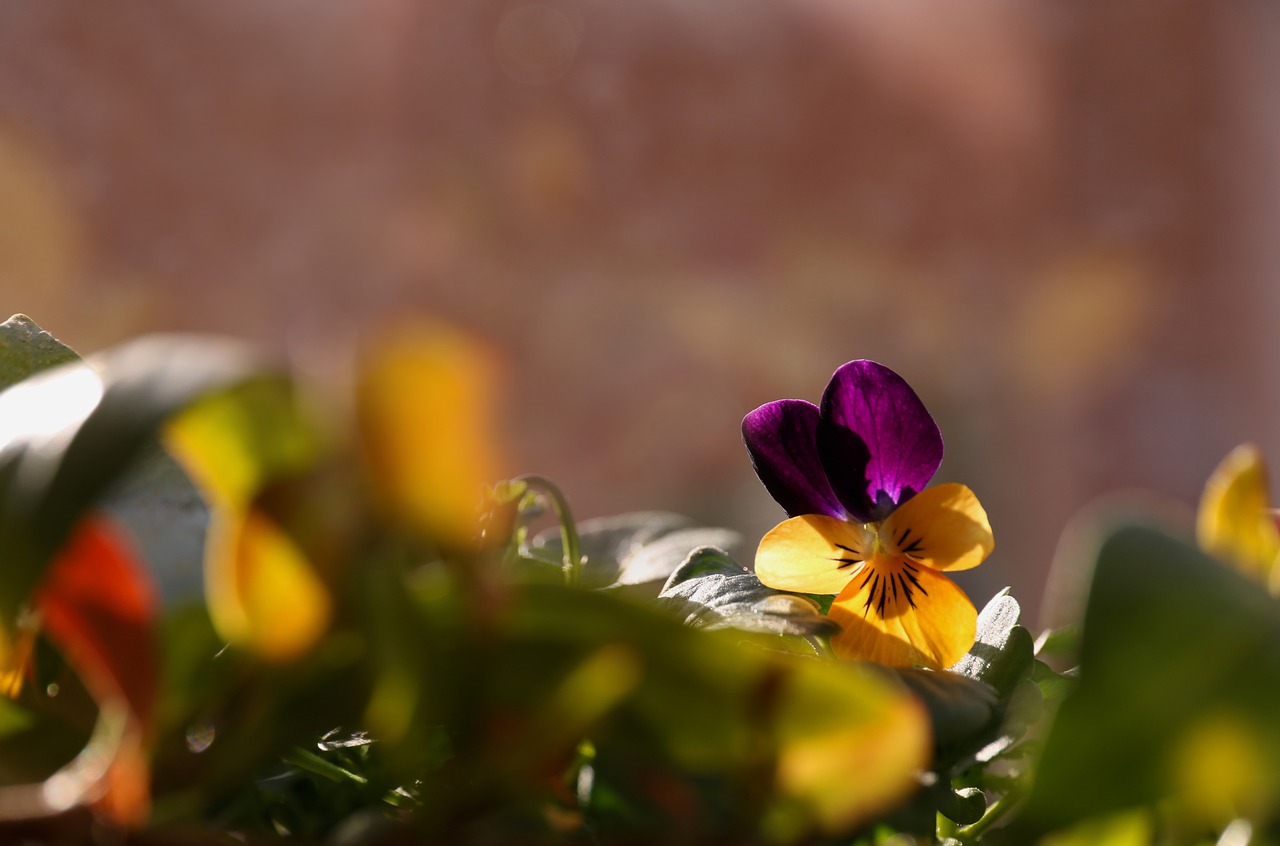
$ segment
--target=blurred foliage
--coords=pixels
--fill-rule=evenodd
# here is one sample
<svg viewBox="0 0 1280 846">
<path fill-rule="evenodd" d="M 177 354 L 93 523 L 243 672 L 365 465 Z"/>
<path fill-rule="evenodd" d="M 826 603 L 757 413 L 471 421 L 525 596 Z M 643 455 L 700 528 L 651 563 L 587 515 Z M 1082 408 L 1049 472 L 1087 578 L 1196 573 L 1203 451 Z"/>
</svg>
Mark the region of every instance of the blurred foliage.
<svg viewBox="0 0 1280 846">
<path fill-rule="evenodd" d="M 315 398 L 285 372 L 235 344 L 185 336 L 145 338 L 83 361 L 22 317 L 1 325 L 0 539 L 7 561 L 0 577 L 0 840 L 48 842 L 211 843 L 514 843 L 1171 844 L 1280 842 L 1280 735 L 1272 706 L 1280 681 L 1280 613 L 1264 587 L 1158 530 L 1121 525 L 1098 544 L 1082 624 L 1033 636 L 1007 590 L 985 604 L 972 650 L 947 672 L 840 663 L 829 654 L 833 624 L 819 598 L 770 590 L 733 556 L 737 535 L 659 511 L 577 522 L 560 488 L 544 477 L 484 478 L 500 449 L 487 432 L 488 399 L 500 389 L 487 351 L 453 332 L 427 327 L 366 351 L 351 402 Z M 199 537 L 189 546 L 136 550 L 139 514 L 171 514 L 176 491 L 199 490 Z M 198 596 L 158 593 L 169 568 L 203 567 L 205 588 Z M 107 507 L 127 488 L 131 508 Z"/>
</svg>

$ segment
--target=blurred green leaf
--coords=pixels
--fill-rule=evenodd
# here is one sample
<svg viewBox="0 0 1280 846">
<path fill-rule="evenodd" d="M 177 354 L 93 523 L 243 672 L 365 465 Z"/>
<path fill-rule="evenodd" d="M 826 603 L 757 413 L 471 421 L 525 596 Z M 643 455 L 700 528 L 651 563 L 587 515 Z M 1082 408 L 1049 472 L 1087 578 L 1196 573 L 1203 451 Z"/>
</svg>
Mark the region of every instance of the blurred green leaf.
<svg viewBox="0 0 1280 846">
<path fill-rule="evenodd" d="M 324 478 L 308 476 L 306 489 L 282 484 L 270 488 L 278 496 L 266 503 L 264 493 L 270 484 L 288 476 L 302 477 L 321 453 L 321 436 L 301 407 L 291 382 L 281 379 L 249 381 L 201 399 L 171 421 L 166 432 L 171 449 L 199 484 L 211 507 L 211 518 L 204 556 L 206 600 L 218 632 L 229 641 L 247 647 L 268 661 L 290 660 L 312 646 L 328 624 L 332 605 L 330 591 L 320 578 L 310 553 L 267 504 L 311 526 L 315 549 L 323 556 L 342 543 L 328 528 L 334 521 L 334 509 L 307 515 L 306 495 L 324 493 Z"/>
<path fill-rule="evenodd" d="M 1037 661 L 1033 667 L 1032 680 L 1041 691 L 1045 706 L 1054 711 L 1065 697 L 1073 690 L 1078 683 L 1078 673 L 1074 670 L 1061 674 L 1042 662 Z"/>
<path fill-rule="evenodd" d="M 0 739 L 30 729 L 35 721 L 35 716 L 10 699 L 0 696 Z"/>
<path fill-rule="evenodd" d="M 108 493 L 103 504 L 119 523 L 128 529 L 143 558 L 157 579 L 162 595 L 167 599 L 200 595 L 200 560 L 208 514 L 203 501 L 185 473 L 154 441 L 145 446 L 136 464 Z M 0 324 L 0 389 L 9 387 L 41 371 L 63 364 L 81 361 L 80 357 L 24 315 L 19 314 Z"/>
<path fill-rule="evenodd" d="M 1043 660 L 1070 662 L 1074 663 L 1078 655 L 1081 631 L 1078 623 L 1044 630 L 1036 641 L 1036 656 Z"/>
<path fill-rule="evenodd" d="M 144 446 L 138 459 L 106 493 L 100 504 L 129 534 L 139 554 L 155 580 L 158 592 L 165 605 L 201 598 L 203 594 L 202 560 L 209 515 L 207 504 L 190 477 L 176 460 L 161 448 L 157 440 Z"/>
<path fill-rule="evenodd" d="M 986 684 L 953 672 L 914 668 L 884 670 L 901 678 L 907 686 L 925 705 L 934 728 L 935 741 L 940 758 L 955 758 L 958 749 L 967 749 L 993 724 L 999 713 L 999 703 L 997 693 Z"/>
<path fill-rule="evenodd" d="M 257 373 L 257 363 L 244 347 L 232 342 L 179 336 L 156 336 L 129 343 L 86 362 L 66 364 L 36 375 L 0 393 L 0 548 L 5 548 L 7 565 L 0 583 L 0 617 L 11 620 L 76 522 L 118 479 L 154 437 L 158 427 L 173 412 L 202 394 L 249 378 Z"/>
<path fill-rule="evenodd" d="M 282 377 L 247 381 L 195 401 L 171 422 L 166 433 L 178 456 L 210 496 L 240 504 L 250 501 L 270 482 L 300 473 L 314 462 L 322 452 L 322 438 L 311 416 L 307 415 L 291 380 Z"/>
<path fill-rule="evenodd" d="M 1280 605 L 1258 586 L 1192 548 L 1153 529 L 1134 526 L 1116 530 L 1101 544 L 1085 612 L 1080 649 L 1080 685 L 1065 698 L 1045 743 L 1044 754 L 1023 817 L 1028 828 L 1054 829 L 1076 821 L 1121 810 L 1177 793 L 1186 805 L 1195 806 L 1207 772 L 1217 784 L 1240 782 L 1236 802 L 1244 802 L 1258 785 L 1266 792 L 1280 783 L 1280 730 L 1275 721 L 1275 691 L 1280 688 Z M 1200 750 L 1241 750 L 1215 766 Z"/>
<path fill-rule="evenodd" d="M 89 729 L 70 726 L 57 713 L 42 690 L 19 703 L 0 697 L 0 784 L 6 785 L 38 783 L 71 760 L 89 741 Z M 40 708 L 27 706 L 31 699 L 39 700 Z"/>
<path fill-rule="evenodd" d="M 370 712 L 382 725 L 401 728 L 386 752 L 408 764 L 420 759 L 420 740 L 442 726 L 451 738 L 453 754 L 436 773 L 421 771 L 424 826 L 450 831 L 459 808 L 480 806 L 494 808 L 531 801 L 530 785 L 570 766 L 588 737 L 596 751 L 589 765 L 592 820 L 640 827 L 654 836 L 676 825 L 684 837 L 732 837 L 733 832 L 758 831 L 763 814 L 789 832 L 788 818 L 798 827 L 792 838 L 814 830 L 844 830 L 904 796 L 913 786 L 913 773 L 927 763 L 928 737 L 921 708 L 895 684 L 861 668 L 741 649 L 733 635 L 693 630 L 643 605 L 603 592 L 546 584 L 521 585 L 500 599 L 504 613 L 491 619 L 482 633 L 468 634 L 467 623 L 450 615 L 448 596 L 433 577 L 414 581 L 415 603 L 406 608 L 391 590 L 379 600 L 382 634 L 372 641 L 384 668 Z"/>
<path fill-rule="evenodd" d="M 803 637 L 832 634 L 837 628 L 836 624 L 820 612 L 816 603 L 805 596 L 781 592 L 764 586 L 755 575 L 734 561 L 722 550 L 712 547 L 702 547 L 691 552 L 669 577 L 659 595 L 660 604 L 677 615 L 688 625 L 712 629 L 733 628 L 746 631 Z"/>
<path fill-rule="evenodd" d="M 1090 819 L 1071 826 L 1042 840 L 1040 846 L 1147 846 L 1155 842 L 1156 826 L 1150 813 L 1144 810 L 1119 813 Z"/>
</svg>

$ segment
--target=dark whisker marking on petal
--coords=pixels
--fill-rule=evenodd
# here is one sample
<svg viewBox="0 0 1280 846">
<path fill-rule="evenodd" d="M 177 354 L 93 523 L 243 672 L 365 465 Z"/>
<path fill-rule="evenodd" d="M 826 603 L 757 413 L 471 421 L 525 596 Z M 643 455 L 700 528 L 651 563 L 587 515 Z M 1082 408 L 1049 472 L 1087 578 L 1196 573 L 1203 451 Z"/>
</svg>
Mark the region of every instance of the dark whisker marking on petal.
<svg viewBox="0 0 1280 846">
<path fill-rule="evenodd" d="M 881 588 L 879 573 L 874 573 L 875 577 L 872 584 L 868 597 L 864 605 L 864 619 L 876 600 L 877 591 Z M 879 613 L 883 618 L 883 600 L 881 600 Z"/>
<path fill-rule="evenodd" d="M 875 573 L 874 567 L 868 570 L 868 571 L 862 582 L 859 586 L 859 591 L 866 587 L 867 584 Z"/>
<path fill-rule="evenodd" d="M 907 579 L 923 594 L 927 596 L 927 592 L 912 573 L 909 572 L 905 574 Z"/>
<path fill-rule="evenodd" d="M 910 528 L 908 527 L 903 529 L 903 531 L 897 541 L 897 546 L 901 547 L 905 539 L 909 536 L 910 532 Z"/>
<path fill-rule="evenodd" d="M 904 553 L 922 552 L 921 543 L 922 545 L 923 537 L 917 538 L 908 546 L 904 549 Z"/>
<path fill-rule="evenodd" d="M 890 581 L 892 587 L 894 603 L 896 604 L 898 600 L 898 574 L 894 574 L 894 576 Z"/>
<path fill-rule="evenodd" d="M 909 603 L 912 609 L 916 608 L 912 593 L 907 581 L 906 577 L 899 573 L 899 577 L 902 581 L 904 592 Z"/>
<path fill-rule="evenodd" d="M 843 562 L 837 565 L 837 569 L 845 569 L 855 564 L 859 564 L 863 563 L 862 559 L 854 558 L 830 558 L 827 560 Z"/>
<path fill-rule="evenodd" d="M 861 554 L 858 550 L 840 543 L 834 544 L 840 549 L 850 552 L 856 555 L 860 555 Z"/>
</svg>

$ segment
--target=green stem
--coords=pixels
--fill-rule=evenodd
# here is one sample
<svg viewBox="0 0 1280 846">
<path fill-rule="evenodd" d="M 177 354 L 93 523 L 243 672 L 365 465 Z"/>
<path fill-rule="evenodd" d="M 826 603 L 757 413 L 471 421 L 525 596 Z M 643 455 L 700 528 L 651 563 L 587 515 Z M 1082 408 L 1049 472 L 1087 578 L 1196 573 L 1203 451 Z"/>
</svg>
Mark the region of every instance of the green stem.
<svg viewBox="0 0 1280 846">
<path fill-rule="evenodd" d="M 367 783 L 367 779 L 333 763 L 301 747 L 294 747 L 283 755 L 283 759 L 289 764 L 335 782 L 352 781 L 362 785 Z"/>
<path fill-rule="evenodd" d="M 535 474 L 526 474 L 514 478 L 512 482 L 522 482 L 546 496 L 551 502 L 559 522 L 563 552 L 563 571 L 568 585 L 575 585 L 579 584 L 582 559 L 580 541 L 567 499 L 555 484 L 545 477 Z"/>
<path fill-rule="evenodd" d="M 958 827 L 956 823 L 948 818 L 943 813 L 938 813 L 936 819 L 936 831 L 938 840 L 944 840 L 950 838 L 956 838 L 958 831 Z"/>
</svg>

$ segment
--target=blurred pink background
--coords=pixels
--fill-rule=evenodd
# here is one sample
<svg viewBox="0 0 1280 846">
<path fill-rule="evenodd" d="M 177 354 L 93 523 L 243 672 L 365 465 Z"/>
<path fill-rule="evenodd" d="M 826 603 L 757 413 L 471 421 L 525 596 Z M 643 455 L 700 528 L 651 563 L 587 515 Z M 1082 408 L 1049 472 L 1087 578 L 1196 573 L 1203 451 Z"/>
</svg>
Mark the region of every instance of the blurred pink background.
<svg viewBox="0 0 1280 846">
<path fill-rule="evenodd" d="M 0 18 L 0 309 L 25 312 L 81 352 L 155 329 L 202 329 L 253 338 L 319 373 L 338 369 L 357 338 L 413 310 L 434 314 L 491 338 L 508 357 L 511 471 L 540 471 L 560 481 L 581 516 L 661 507 L 744 531 L 748 547 L 782 515 L 753 478 L 737 429 L 743 413 L 775 397 L 818 398 L 832 369 L 850 358 L 876 358 L 904 374 L 938 418 L 949 448 L 939 479 L 966 481 L 987 505 L 997 536 L 996 555 L 963 581 L 978 605 L 1005 583 L 1033 610 L 1064 522 L 1099 492 L 1144 487 L 1193 505 L 1212 466 L 1237 441 L 1254 440 L 1280 462 L 1280 284 L 1280 7 L 1271 0 L 1213 3 L 1188 0 L 918 0 L 635 0 L 361 0 L 76 3 L 59 0 L 5 0 Z"/>
</svg>

